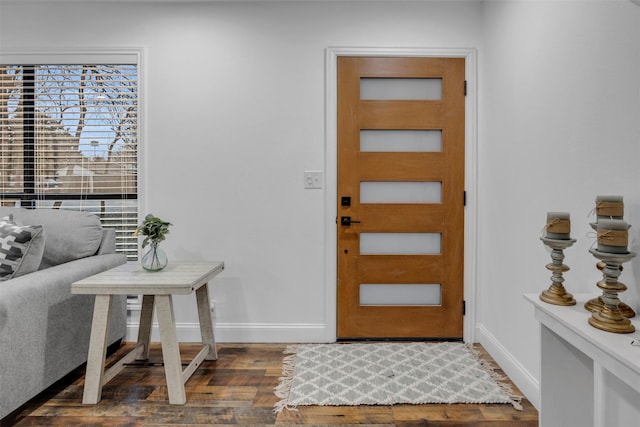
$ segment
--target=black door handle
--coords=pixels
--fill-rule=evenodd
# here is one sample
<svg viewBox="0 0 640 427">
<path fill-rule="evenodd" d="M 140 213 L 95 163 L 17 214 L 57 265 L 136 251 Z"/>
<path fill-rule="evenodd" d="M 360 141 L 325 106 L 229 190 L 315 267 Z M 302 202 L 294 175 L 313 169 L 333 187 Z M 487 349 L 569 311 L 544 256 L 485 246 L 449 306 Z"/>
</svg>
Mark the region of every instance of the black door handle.
<svg viewBox="0 0 640 427">
<path fill-rule="evenodd" d="M 356 220 L 352 220 L 350 216 L 342 216 L 340 222 L 342 226 L 349 226 L 353 223 L 360 223 L 360 221 Z"/>
</svg>

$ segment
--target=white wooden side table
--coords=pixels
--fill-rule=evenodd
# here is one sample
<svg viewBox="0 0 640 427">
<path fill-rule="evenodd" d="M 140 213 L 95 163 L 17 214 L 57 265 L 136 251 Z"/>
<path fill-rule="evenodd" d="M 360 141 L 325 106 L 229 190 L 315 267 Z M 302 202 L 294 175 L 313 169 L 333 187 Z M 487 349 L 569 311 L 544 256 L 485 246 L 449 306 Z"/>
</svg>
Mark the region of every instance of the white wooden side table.
<svg viewBox="0 0 640 427">
<path fill-rule="evenodd" d="M 180 262 L 172 261 L 164 270 L 157 272 L 147 272 L 136 264 L 125 264 L 76 282 L 72 284 L 71 292 L 75 294 L 92 294 L 96 296 L 91 331 L 83 397 L 83 404 L 97 404 L 101 398 L 102 386 L 112 379 L 129 363 L 135 360 L 148 359 L 154 306 L 155 306 L 159 328 L 169 400 L 170 404 L 186 404 L 185 383 L 204 360 L 216 360 L 217 356 L 214 332 L 214 326 L 211 314 L 208 286 L 209 280 L 224 270 L 224 262 Z M 142 308 L 137 343 L 135 348 L 105 372 L 105 364 L 107 337 L 113 295 L 143 295 Z M 195 291 L 203 347 L 183 372 L 177 337 L 172 295 L 189 295 Z"/>
</svg>

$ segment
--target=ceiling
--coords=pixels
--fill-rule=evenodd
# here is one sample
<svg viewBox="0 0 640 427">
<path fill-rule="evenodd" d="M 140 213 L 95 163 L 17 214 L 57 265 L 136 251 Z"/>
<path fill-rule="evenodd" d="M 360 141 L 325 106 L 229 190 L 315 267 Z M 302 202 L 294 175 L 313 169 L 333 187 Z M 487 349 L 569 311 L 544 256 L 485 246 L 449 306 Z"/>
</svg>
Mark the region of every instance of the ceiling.
<svg viewBox="0 0 640 427">
<path fill-rule="evenodd" d="M 413 2 L 441 2 L 445 1 L 452 2 L 482 2 L 486 0 L 0 0 L 0 2 L 18 2 L 22 3 L 31 2 L 76 2 L 81 3 L 110 2 L 117 3 L 121 2 L 126 3 L 126 2 L 133 3 L 139 2 L 154 3 L 195 3 L 193 2 L 200 3 L 222 3 L 227 2 L 231 3 L 236 2 L 267 2 L 271 1 L 290 2 L 299 2 L 303 3 L 308 2 L 342 2 L 346 1 L 379 2 L 400 2 L 404 1 Z M 621 0 L 613 0 L 617 2 Z M 640 1 L 640 0 L 631 0 L 634 1 Z"/>
<path fill-rule="evenodd" d="M 221 2 L 244 2 L 249 1 L 264 2 L 273 1 L 275 0 L 47 0 L 47 2 L 63 2 L 96 3 L 100 2 L 125 3 L 127 2 L 132 3 L 138 2 L 153 3 L 167 3 L 171 2 L 178 3 L 188 3 L 190 2 L 203 3 L 212 2 L 210 3 Z M 315 1 L 320 2 L 362 1 L 387 1 L 394 2 L 405 1 L 426 2 L 445 1 L 443 0 L 277 0 L 275 1 L 293 2 L 311 2 Z M 31 2 L 42 2 L 46 0 L 0 0 L 0 2 L 4 2 L 8 3 L 13 2 L 18 2 L 22 3 Z M 483 2 L 492 0 L 446 0 L 450 1 Z M 627 0 L 639 6 L 640 6 L 640 0 Z M 516 1 L 549 1 L 547 0 L 513 0 Z M 627 1 L 625 0 L 602 0 L 611 2 L 620 1 Z M 585 2 L 589 0 L 581 0 Z"/>
</svg>

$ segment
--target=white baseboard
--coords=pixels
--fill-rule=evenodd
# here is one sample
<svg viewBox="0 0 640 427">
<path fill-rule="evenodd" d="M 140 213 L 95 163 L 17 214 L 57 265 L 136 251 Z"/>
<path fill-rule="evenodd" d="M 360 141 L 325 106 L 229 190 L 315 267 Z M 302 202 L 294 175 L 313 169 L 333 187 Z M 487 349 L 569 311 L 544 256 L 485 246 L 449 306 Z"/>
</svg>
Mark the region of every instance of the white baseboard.
<svg viewBox="0 0 640 427">
<path fill-rule="evenodd" d="M 540 410 L 540 386 L 539 381 L 524 368 L 520 362 L 480 323 L 477 327 L 477 335 L 478 341 L 487 351 L 503 370 L 506 374 L 516 385 L 533 405 L 536 409 Z"/>
<path fill-rule="evenodd" d="M 295 343 L 326 342 L 325 324 L 275 324 L 253 323 L 215 323 L 215 334 L 216 342 L 222 343 L 227 342 L 261 343 Z M 179 342 L 197 342 L 201 341 L 199 323 L 177 323 L 176 328 Z M 138 333 L 138 322 L 130 322 L 127 326 L 126 341 L 136 341 Z M 160 341 L 158 325 L 154 322 L 151 339 L 154 343 Z"/>
</svg>

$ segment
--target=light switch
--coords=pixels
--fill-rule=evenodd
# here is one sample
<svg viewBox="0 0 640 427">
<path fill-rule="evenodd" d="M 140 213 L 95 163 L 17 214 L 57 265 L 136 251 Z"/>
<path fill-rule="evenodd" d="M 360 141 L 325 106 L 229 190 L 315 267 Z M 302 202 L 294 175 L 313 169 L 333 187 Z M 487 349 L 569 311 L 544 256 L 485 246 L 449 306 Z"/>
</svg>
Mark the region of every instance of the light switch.
<svg viewBox="0 0 640 427">
<path fill-rule="evenodd" d="M 309 189 L 319 189 L 323 188 L 323 175 L 322 171 L 304 171 L 304 188 Z"/>
</svg>

